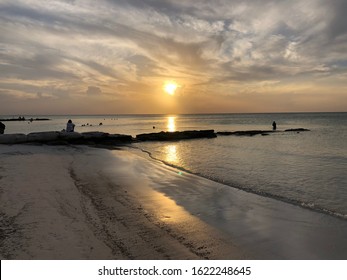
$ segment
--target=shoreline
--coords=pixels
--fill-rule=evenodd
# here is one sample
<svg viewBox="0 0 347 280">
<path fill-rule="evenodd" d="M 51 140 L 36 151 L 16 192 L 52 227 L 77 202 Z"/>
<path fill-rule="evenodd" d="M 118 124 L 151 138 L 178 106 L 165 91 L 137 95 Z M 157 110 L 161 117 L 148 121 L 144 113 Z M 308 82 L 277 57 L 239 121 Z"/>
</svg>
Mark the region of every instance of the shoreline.
<svg viewBox="0 0 347 280">
<path fill-rule="evenodd" d="M 154 157 L 152 153 L 139 147 L 127 146 L 131 152 L 132 149 L 140 151 L 143 153 L 147 154 L 148 157 L 153 160 L 164 164 L 172 168 L 194 175 L 229 187 L 235 189 L 259 196 L 276 200 L 280 202 L 303 208 L 303 209 L 330 216 L 331 217 L 343 220 L 343 221 L 347 221 L 347 215 L 331 210 L 323 208 L 319 208 L 314 205 L 297 200 L 291 199 L 277 195 L 274 195 L 270 193 L 258 192 L 254 190 L 249 188 L 245 188 L 238 186 L 232 185 L 217 179 L 218 178 L 213 178 L 202 175 L 204 174 L 195 173 L 189 170 L 179 166 L 170 163 L 164 160 Z M 99 148 L 105 148 L 104 146 Z"/>
<path fill-rule="evenodd" d="M 1 242 L 0 253 L 1 259 L 225 259 L 229 257 L 236 259 L 248 259 L 247 255 L 232 243 L 220 232 L 192 215 L 168 198 L 153 189 L 150 182 L 134 173 L 129 173 L 130 168 L 138 169 L 146 168 L 127 152 L 121 151 L 115 156 L 112 151 L 87 147 L 41 146 L 18 145 L 12 146 L 0 145 L 1 156 L 0 185 L 1 199 L 0 210 L 2 229 L 0 236 Z"/>
<path fill-rule="evenodd" d="M 150 159 L 146 159 L 124 150 L 110 150 L 78 146 L 64 146 L 0 145 L 1 157 L 0 177 L 2 198 L 0 212 L 5 230 L 0 235 L 2 246 L 0 254 L 3 259 L 188 259 L 345 259 L 347 254 L 346 225 L 345 221 L 253 194 L 244 192 L 207 179 L 183 172 Z M 52 224 L 52 219 L 61 222 Z"/>
<path fill-rule="evenodd" d="M 264 196 L 228 185 L 176 167 L 157 159 L 153 158 L 154 163 L 162 163 L 164 169 L 186 176 L 184 187 L 174 184 L 170 186 L 157 184 L 157 188 L 166 195 L 185 207 L 189 212 L 199 216 L 203 220 L 226 233 L 242 248 L 252 252 L 256 259 L 347 259 L 347 224 L 345 219 L 306 207 L 289 203 L 272 197 Z M 201 201 L 197 203 L 189 198 L 190 194 L 201 196 Z M 148 158 L 149 154 L 144 152 Z"/>
</svg>

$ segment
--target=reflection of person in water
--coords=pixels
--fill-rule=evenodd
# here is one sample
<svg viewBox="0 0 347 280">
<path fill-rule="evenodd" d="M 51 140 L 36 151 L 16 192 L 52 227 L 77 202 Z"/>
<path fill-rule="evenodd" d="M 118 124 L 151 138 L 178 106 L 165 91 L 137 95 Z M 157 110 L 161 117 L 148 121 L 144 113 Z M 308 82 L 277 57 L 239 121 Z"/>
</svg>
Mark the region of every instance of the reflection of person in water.
<svg viewBox="0 0 347 280">
<path fill-rule="evenodd" d="M 0 123 L 0 134 L 4 134 L 5 128 L 6 128 L 5 123 L 4 125 L 1 121 Z"/>
<path fill-rule="evenodd" d="M 274 120 L 272 124 L 273 130 L 276 130 L 277 126 L 276 122 Z"/>
</svg>

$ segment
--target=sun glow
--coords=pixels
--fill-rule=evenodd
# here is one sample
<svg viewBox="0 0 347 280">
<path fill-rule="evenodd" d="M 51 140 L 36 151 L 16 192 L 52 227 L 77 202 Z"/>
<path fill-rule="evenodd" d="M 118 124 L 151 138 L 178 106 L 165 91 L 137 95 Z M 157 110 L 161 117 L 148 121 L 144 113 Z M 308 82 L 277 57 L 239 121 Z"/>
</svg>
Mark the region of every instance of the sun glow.
<svg viewBox="0 0 347 280">
<path fill-rule="evenodd" d="M 176 90 L 179 86 L 174 82 L 167 82 L 164 86 L 164 88 L 165 92 L 169 94 L 170 95 L 174 95 Z"/>
</svg>

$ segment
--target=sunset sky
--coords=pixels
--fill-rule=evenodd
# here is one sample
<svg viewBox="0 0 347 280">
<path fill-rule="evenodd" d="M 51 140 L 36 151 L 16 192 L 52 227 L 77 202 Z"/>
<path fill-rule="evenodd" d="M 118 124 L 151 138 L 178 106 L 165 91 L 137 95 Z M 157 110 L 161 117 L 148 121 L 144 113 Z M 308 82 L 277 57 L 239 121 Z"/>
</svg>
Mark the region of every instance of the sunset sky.
<svg viewBox="0 0 347 280">
<path fill-rule="evenodd" d="M 162 113 L 166 114 L 189 113 L 347 111 L 347 0 L 182 0 L 67 0 L 63 1 L 43 0 L 0 0 L 0 115 L 31 114 L 91 114 Z"/>
</svg>

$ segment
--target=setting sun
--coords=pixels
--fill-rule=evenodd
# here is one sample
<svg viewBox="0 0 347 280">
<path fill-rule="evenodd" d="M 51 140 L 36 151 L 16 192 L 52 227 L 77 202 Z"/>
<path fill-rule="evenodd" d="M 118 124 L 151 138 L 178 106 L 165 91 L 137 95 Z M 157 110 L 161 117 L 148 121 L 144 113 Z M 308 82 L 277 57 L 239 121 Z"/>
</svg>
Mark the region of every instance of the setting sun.
<svg viewBox="0 0 347 280">
<path fill-rule="evenodd" d="M 165 92 L 171 95 L 174 95 L 175 92 L 178 87 L 178 85 L 174 82 L 167 82 L 164 86 L 164 88 Z"/>
</svg>

